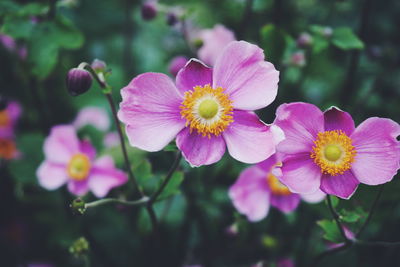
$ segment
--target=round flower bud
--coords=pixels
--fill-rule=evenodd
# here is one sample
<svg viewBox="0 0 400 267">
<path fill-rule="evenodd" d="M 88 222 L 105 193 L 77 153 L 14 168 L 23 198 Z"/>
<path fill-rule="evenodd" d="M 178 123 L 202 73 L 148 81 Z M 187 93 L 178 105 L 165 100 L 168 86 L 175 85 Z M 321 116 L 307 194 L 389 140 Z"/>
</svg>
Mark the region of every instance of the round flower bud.
<svg viewBox="0 0 400 267">
<path fill-rule="evenodd" d="M 313 41 L 313 40 L 312 36 L 308 33 L 304 32 L 305 33 L 301 33 L 296 42 L 297 42 L 297 46 L 302 47 L 307 47 L 311 45 Z"/>
<path fill-rule="evenodd" d="M 306 64 L 306 59 L 304 53 L 305 52 L 300 51 L 292 54 L 290 60 L 291 65 L 297 67 L 304 67 Z"/>
<path fill-rule="evenodd" d="M 175 13 L 171 12 L 169 12 L 166 16 L 166 20 L 168 25 L 170 26 L 174 26 L 178 21 L 177 15 Z"/>
<path fill-rule="evenodd" d="M 89 244 L 87 240 L 83 237 L 81 237 L 75 241 L 74 242 L 70 247 L 69 250 L 70 253 L 76 257 L 79 257 L 86 254 L 88 251 L 89 253 Z"/>
<path fill-rule="evenodd" d="M 83 215 L 86 209 L 85 207 L 85 203 L 82 199 L 78 198 L 74 200 L 73 200 L 71 204 L 70 205 L 70 209 L 71 207 L 72 211 L 74 214 Z"/>
<path fill-rule="evenodd" d="M 152 1 L 147 1 L 149 2 L 146 2 L 142 5 L 141 10 L 142 18 L 145 20 L 151 20 L 156 17 L 157 13 L 157 8 L 156 3 Z"/>
<path fill-rule="evenodd" d="M 107 67 L 105 62 L 101 60 L 97 59 L 94 59 L 91 65 L 92 68 L 97 72 L 104 71 L 106 68 Z"/>
<path fill-rule="evenodd" d="M 69 93 L 73 96 L 77 96 L 82 94 L 86 92 L 90 89 L 92 82 L 92 78 L 91 74 L 87 71 L 83 69 L 76 68 L 72 68 L 68 73 L 66 81 L 66 85 Z"/>
</svg>

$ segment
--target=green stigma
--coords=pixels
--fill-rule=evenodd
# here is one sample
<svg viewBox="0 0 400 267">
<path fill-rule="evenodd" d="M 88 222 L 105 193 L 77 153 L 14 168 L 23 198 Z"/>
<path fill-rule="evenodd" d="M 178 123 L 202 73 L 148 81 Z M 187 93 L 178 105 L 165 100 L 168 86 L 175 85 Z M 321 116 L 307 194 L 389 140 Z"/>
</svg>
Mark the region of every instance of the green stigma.
<svg viewBox="0 0 400 267">
<path fill-rule="evenodd" d="M 219 106 L 218 105 L 216 101 L 211 99 L 204 99 L 200 104 L 198 110 L 199 115 L 203 118 L 206 119 L 210 119 L 214 117 L 217 114 Z"/>
<path fill-rule="evenodd" d="M 342 150 L 336 145 L 334 145 L 333 144 L 325 147 L 324 152 L 325 157 L 330 161 L 336 161 L 340 158 L 342 154 Z"/>
</svg>

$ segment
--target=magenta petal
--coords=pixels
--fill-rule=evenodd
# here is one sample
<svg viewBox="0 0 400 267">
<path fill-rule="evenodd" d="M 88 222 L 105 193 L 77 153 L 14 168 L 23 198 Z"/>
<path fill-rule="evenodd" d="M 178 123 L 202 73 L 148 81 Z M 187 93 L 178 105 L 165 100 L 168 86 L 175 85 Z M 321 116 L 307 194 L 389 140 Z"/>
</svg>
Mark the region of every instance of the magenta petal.
<svg viewBox="0 0 400 267">
<path fill-rule="evenodd" d="M 86 180 L 79 181 L 73 180 L 72 179 L 68 181 L 68 186 L 67 184 L 68 190 L 69 192 L 77 196 L 82 196 L 86 194 L 89 190 L 87 178 Z"/>
<path fill-rule="evenodd" d="M 238 179 L 235 184 L 230 187 L 229 191 L 229 195 L 236 209 L 242 214 L 246 215 L 249 221 L 258 221 L 264 218 L 268 213 L 270 205 L 269 201 L 270 195 L 267 185 L 266 179 L 267 173 L 262 170 L 256 166 L 251 166 L 242 171 Z"/>
<path fill-rule="evenodd" d="M 271 199 L 270 197 L 271 205 L 277 208 L 281 211 L 285 213 L 287 213 L 291 212 L 296 209 L 300 202 L 300 196 L 297 194 L 281 195 L 271 194 Z"/>
<path fill-rule="evenodd" d="M 257 164 L 257 166 L 267 172 L 270 172 L 273 166 L 274 167 L 278 162 L 278 160 L 276 154 L 274 154 L 265 160 Z"/>
<path fill-rule="evenodd" d="M 12 124 L 16 124 L 15 123 L 19 118 L 21 114 L 22 110 L 21 106 L 18 102 L 14 101 L 10 101 L 12 102 L 9 102 L 6 109 L 7 109 L 7 113 L 8 113 L 12 121 Z"/>
<path fill-rule="evenodd" d="M 122 100 L 118 114 L 119 119 L 126 124 L 126 132 L 131 145 L 147 151 L 159 151 L 175 138 L 175 137 L 183 128 L 186 122 L 181 117 L 179 105 L 181 106 L 182 98 L 172 81 L 168 76 L 158 73 L 146 73 L 136 77 L 129 85 L 122 89 Z"/>
<path fill-rule="evenodd" d="M 204 64 L 204 63 L 196 59 L 191 59 L 178 73 L 176 79 L 176 86 L 180 91 L 182 95 L 187 91 L 192 89 L 196 86 L 203 86 L 207 84 L 212 85 L 212 69 Z"/>
<path fill-rule="evenodd" d="M 213 76 L 213 88 L 220 87 L 225 88 L 227 93 L 233 101 L 234 108 L 244 110 L 256 110 L 267 106 L 274 101 L 277 93 L 279 77 L 279 73 L 271 63 L 264 61 L 264 57 L 263 50 L 257 46 L 243 41 L 234 41 L 225 47 L 221 54 L 217 59 L 214 69 Z"/>
<path fill-rule="evenodd" d="M 341 130 L 349 136 L 353 133 L 355 128 L 353 119 L 352 118 L 350 114 L 341 110 L 336 107 L 333 106 L 325 111 L 324 114 L 325 131 L 337 130 Z"/>
<path fill-rule="evenodd" d="M 328 174 L 324 174 L 322 177 L 320 189 L 327 194 L 334 195 L 341 198 L 345 199 L 349 199 L 353 194 L 357 188 L 359 181 L 355 177 L 351 170 L 350 170 L 345 172 L 341 175 L 332 176 Z"/>
<path fill-rule="evenodd" d="M 310 153 L 313 145 L 318 133 L 324 131 L 324 119 L 323 114 L 319 109 L 319 108 L 311 104 L 298 102 L 296 103 L 283 104 L 278 107 L 274 124 L 280 127 L 285 132 L 285 139 L 278 146 L 278 151 L 287 154 L 306 153 Z"/>
<path fill-rule="evenodd" d="M 51 159 L 52 162 L 61 163 L 68 163 L 73 155 L 80 152 L 79 148 L 80 148 L 79 140 L 76 134 L 75 127 L 68 125 L 62 125 L 58 126 L 54 126 L 51 130 L 50 134 L 45 141 L 44 146 L 44 151 L 46 159 Z"/>
<path fill-rule="evenodd" d="M 224 139 L 220 136 L 211 136 L 210 138 L 201 136 L 195 131 L 191 133 L 190 132 L 189 128 L 185 128 L 177 135 L 176 142 L 177 147 L 181 150 L 185 159 L 189 162 L 191 166 L 197 167 L 203 165 L 207 165 L 212 164 L 220 160 L 225 152 L 226 147 Z"/>
<path fill-rule="evenodd" d="M 96 197 L 101 198 L 107 195 L 112 188 L 117 187 L 122 185 L 128 181 L 128 177 L 124 172 L 119 170 L 115 168 L 112 158 L 109 156 L 104 156 L 95 161 L 93 169 L 88 181 L 88 185 L 90 189 Z"/>
<path fill-rule="evenodd" d="M 309 152 L 301 154 L 286 156 L 283 162 L 281 182 L 285 184 L 289 188 L 291 192 L 305 194 L 310 194 L 316 192 L 320 186 L 321 170 L 313 161 L 310 157 Z"/>
<path fill-rule="evenodd" d="M 357 127 L 351 138 L 356 151 L 355 161 L 352 166 L 352 170 L 357 179 L 362 183 L 370 185 L 375 185 L 389 182 L 396 174 L 399 168 L 400 156 L 400 145 L 396 138 L 400 135 L 400 125 L 390 119 L 378 118 L 375 117 L 367 119 Z"/>
<path fill-rule="evenodd" d="M 39 184 L 44 188 L 48 190 L 53 190 L 58 188 L 64 184 L 68 179 L 66 168 L 66 166 L 62 164 L 53 163 L 48 161 L 43 161 L 37 170 L 36 175 L 37 175 Z"/>
<path fill-rule="evenodd" d="M 91 161 L 95 159 L 96 155 L 96 151 L 94 147 L 90 142 L 89 140 L 82 140 L 80 143 L 80 152 L 88 156 Z"/>
<path fill-rule="evenodd" d="M 274 128 L 266 125 L 261 121 L 259 119 L 255 113 L 244 111 L 234 110 L 233 117 L 234 122 L 229 125 L 227 129 L 223 132 L 223 136 L 227 145 L 229 153 L 232 157 L 242 162 L 251 164 L 261 162 L 273 154 L 277 143 L 277 139 L 281 139 L 281 137 L 277 137 L 277 135 L 284 135 L 279 128 Z"/>
</svg>

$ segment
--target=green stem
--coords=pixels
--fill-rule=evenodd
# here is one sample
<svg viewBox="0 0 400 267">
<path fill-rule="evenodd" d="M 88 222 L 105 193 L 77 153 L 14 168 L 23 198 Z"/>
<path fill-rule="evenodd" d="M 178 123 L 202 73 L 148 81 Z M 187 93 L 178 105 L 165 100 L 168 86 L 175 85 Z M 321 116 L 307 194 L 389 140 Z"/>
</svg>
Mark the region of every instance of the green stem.
<svg viewBox="0 0 400 267">
<path fill-rule="evenodd" d="M 113 203 L 116 204 L 120 204 L 128 206 L 138 206 L 147 203 L 149 200 L 149 198 L 145 196 L 140 199 L 135 201 L 130 201 L 119 199 L 110 198 L 106 198 L 95 201 L 88 203 L 85 204 L 85 208 L 91 208 L 104 205 L 107 204 Z"/>
<path fill-rule="evenodd" d="M 335 221 L 340 232 L 346 243 L 351 243 L 351 242 L 347 237 L 344 231 L 343 227 L 340 222 L 339 217 L 339 216 L 333 207 L 330 195 L 327 195 L 327 201 L 329 209 Z"/>
<path fill-rule="evenodd" d="M 361 234 L 365 228 L 368 224 L 376 207 L 379 200 L 382 194 L 384 188 L 384 184 L 382 184 L 379 188 L 379 190 L 374 200 L 368 215 L 362 226 L 361 226 L 359 230 L 356 234 L 356 238 L 358 238 Z"/>
</svg>

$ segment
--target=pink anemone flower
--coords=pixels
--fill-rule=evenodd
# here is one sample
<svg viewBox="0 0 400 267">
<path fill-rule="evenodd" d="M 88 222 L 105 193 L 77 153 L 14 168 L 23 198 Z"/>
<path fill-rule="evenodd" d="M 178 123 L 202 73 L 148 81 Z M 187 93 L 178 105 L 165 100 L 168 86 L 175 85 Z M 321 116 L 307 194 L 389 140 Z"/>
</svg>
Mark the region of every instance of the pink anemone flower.
<svg viewBox="0 0 400 267">
<path fill-rule="evenodd" d="M 113 160 L 110 156 L 103 156 L 95 160 L 96 152 L 93 146 L 86 140 L 80 141 L 77 136 L 74 127 L 69 125 L 60 125 L 52 128 L 50 134 L 45 141 L 44 146 L 45 161 L 39 167 L 37 171 L 37 176 L 39 180 L 39 184 L 46 189 L 50 190 L 54 190 L 67 183 L 68 189 L 71 193 L 80 196 L 86 194 L 90 189 L 95 196 L 100 198 L 105 196 L 113 188 L 126 183 L 128 179 L 125 173 L 115 168 Z"/>
<path fill-rule="evenodd" d="M 97 107 L 86 107 L 82 109 L 81 109 L 76 118 L 73 124 L 77 129 L 79 129 L 87 125 L 91 125 L 97 129 L 101 131 L 106 131 L 110 126 L 110 120 L 108 114 L 104 109 Z"/>
<path fill-rule="evenodd" d="M 185 66 L 188 61 L 188 58 L 184 56 L 175 56 L 170 62 L 168 68 L 169 73 L 175 77 L 176 77 L 179 71 Z"/>
<path fill-rule="evenodd" d="M 199 59 L 209 65 L 213 66 L 221 52 L 229 43 L 236 40 L 234 33 L 222 25 L 218 24 L 212 29 L 206 29 L 202 30 L 198 33 L 198 37 L 202 40 L 202 45 L 197 54 L 198 54 Z"/>
<path fill-rule="evenodd" d="M 133 79 L 121 92 L 122 100 L 118 114 L 119 119 L 126 124 L 126 132 L 131 145 L 147 151 L 159 151 L 176 137 L 176 143 L 186 160 L 193 166 L 207 165 L 217 162 L 224 154 L 226 147 L 233 158 L 246 163 L 257 163 L 267 158 L 275 152 L 276 144 L 283 139 L 283 132 L 276 126 L 271 127 L 263 123 L 253 111 L 269 105 L 276 98 L 279 73 L 271 63 L 264 61 L 263 50 L 255 45 L 242 41 L 235 41 L 226 47 L 217 59 L 214 69 L 209 68 L 200 61 L 192 59 L 181 69 L 176 78 L 176 86 L 167 75 L 159 73 L 148 73 L 142 74 Z"/>
<path fill-rule="evenodd" d="M 315 203 L 319 202 L 325 198 L 325 193 L 318 191 L 310 195 L 301 195 L 290 192 L 288 188 L 279 181 L 282 175 L 280 168 L 281 164 L 276 153 L 266 160 L 250 167 L 241 172 L 235 184 L 230 187 L 229 191 L 229 195 L 236 209 L 242 214 L 246 215 L 249 221 L 259 221 L 266 217 L 269 211 L 270 206 L 275 207 L 286 214 L 296 209 L 300 202 L 301 198 L 306 201 L 311 203 Z"/>
<path fill-rule="evenodd" d="M 286 139 L 278 145 L 278 151 L 284 155 L 281 180 L 292 192 L 301 193 L 312 193 L 319 189 L 326 193 L 346 199 L 351 197 L 360 182 L 369 185 L 376 185 L 390 182 L 399 169 L 400 155 L 399 142 L 395 139 L 400 133 L 400 128 L 399 124 L 389 119 L 373 117 L 364 121 L 356 129 L 352 117 L 346 112 L 342 111 L 334 106 L 323 112 L 313 104 L 301 103 L 282 104 L 277 110 L 275 124 L 283 129 Z"/>
</svg>

